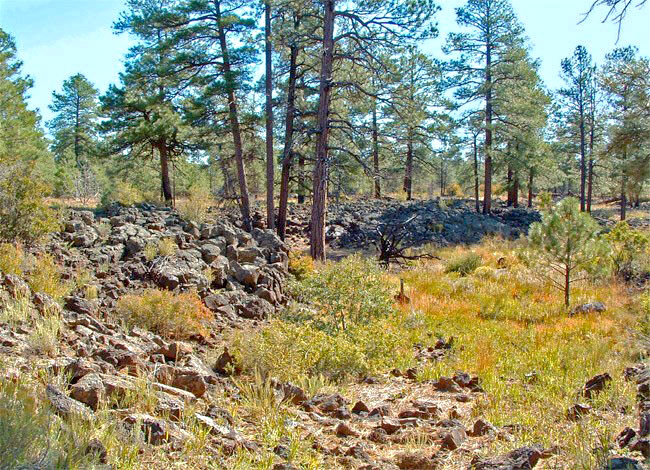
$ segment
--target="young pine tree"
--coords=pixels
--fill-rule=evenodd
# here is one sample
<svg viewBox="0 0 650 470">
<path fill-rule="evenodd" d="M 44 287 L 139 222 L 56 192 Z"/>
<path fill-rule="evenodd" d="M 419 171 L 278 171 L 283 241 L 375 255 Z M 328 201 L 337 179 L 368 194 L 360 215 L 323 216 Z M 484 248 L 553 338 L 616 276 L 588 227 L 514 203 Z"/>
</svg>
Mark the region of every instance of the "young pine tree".
<svg viewBox="0 0 650 470">
<path fill-rule="evenodd" d="M 608 245 L 599 236 L 600 227 L 590 215 L 580 211 L 579 201 L 575 198 L 568 197 L 546 210 L 543 214 L 542 221 L 534 223 L 531 227 L 528 238 L 528 249 L 525 253 L 525 259 L 535 272 L 549 281 L 564 292 L 564 303 L 567 308 L 570 304 L 570 290 L 572 284 L 606 268 L 608 264 Z"/>
</svg>

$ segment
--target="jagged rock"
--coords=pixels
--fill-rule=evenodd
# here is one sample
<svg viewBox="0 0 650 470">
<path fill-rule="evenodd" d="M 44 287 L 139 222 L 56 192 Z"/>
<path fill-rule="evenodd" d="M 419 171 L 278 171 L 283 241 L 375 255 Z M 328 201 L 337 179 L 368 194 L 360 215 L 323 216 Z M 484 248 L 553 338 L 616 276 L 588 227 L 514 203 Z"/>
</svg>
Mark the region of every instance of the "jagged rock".
<svg viewBox="0 0 650 470">
<path fill-rule="evenodd" d="M 229 352 L 227 348 L 224 348 L 224 350 L 217 360 L 213 369 L 216 372 L 223 375 L 229 375 L 234 372 L 236 374 L 241 372 L 240 368 L 237 365 L 233 357 Z"/>
<path fill-rule="evenodd" d="M 602 470 L 643 470 L 646 468 L 644 464 L 634 459 L 626 457 L 610 457 L 606 463 Z"/>
<path fill-rule="evenodd" d="M 177 446 L 181 446 L 192 436 L 187 432 L 176 425 L 165 420 L 141 413 L 133 413 L 128 415 L 124 419 L 125 423 L 132 425 L 139 425 L 144 433 L 146 442 L 155 445 L 160 445 L 169 442 Z"/>
<path fill-rule="evenodd" d="M 606 308 L 604 304 L 600 302 L 590 302 L 592 303 L 587 303 L 574 307 L 571 311 L 569 315 L 572 316 L 580 314 L 599 313 L 605 312 Z"/>
<path fill-rule="evenodd" d="M 465 441 L 467 439 L 467 435 L 465 430 L 463 426 L 458 426 L 450 429 L 444 432 L 441 436 L 441 448 L 447 450 L 455 450 L 459 448 Z"/>
<path fill-rule="evenodd" d="M 355 414 L 368 413 L 370 412 L 370 410 L 366 404 L 362 401 L 357 401 L 353 407 L 352 408 L 351 412 Z"/>
<path fill-rule="evenodd" d="M 205 393 L 207 389 L 207 385 L 202 372 L 193 368 L 183 367 L 173 367 L 168 365 L 164 365 L 157 368 L 155 374 L 156 380 L 161 383 L 173 386 L 173 387 L 188 391 L 192 393 L 198 398 L 202 397 Z"/>
<path fill-rule="evenodd" d="M 630 442 L 632 439 L 636 437 L 636 432 L 632 429 L 628 427 L 629 428 L 625 428 L 617 437 L 616 440 L 619 446 L 619 448 L 623 448 L 627 446 Z"/>
<path fill-rule="evenodd" d="M 65 308 L 73 312 L 87 315 L 91 316 L 95 314 L 97 307 L 96 303 L 78 296 L 70 296 L 65 299 Z"/>
<path fill-rule="evenodd" d="M 383 444 L 387 442 L 388 442 L 388 434 L 384 429 L 380 428 L 375 428 L 368 434 L 367 439 L 371 441 L 379 444 Z"/>
<path fill-rule="evenodd" d="M 571 420 L 576 421 L 580 419 L 585 415 L 591 412 L 592 408 L 589 404 L 577 403 L 570 408 L 567 412 L 567 417 Z"/>
<path fill-rule="evenodd" d="M 447 377 L 440 377 L 437 381 L 433 383 L 433 387 L 437 390 L 443 392 L 458 393 L 463 391 L 458 384 L 451 378 Z"/>
<path fill-rule="evenodd" d="M 66 418 L 74 416 L 87 420 L 91 419 L 92 411 L 82 403 L 67 396 L 53 385 L 50 384 L 46 386 L 46 395 L 50 403 L 58 414 L 63 417 Z"/>
<path fill-rule="evenodd" d="M 393 434 L 402 428 L 402 424 L 396 419 L 388 417 L 383 417 L 380 424 L 380 428 L 387 432 L 389 434 Z"/>
<path fill-rule="evenodd" d="M 400 469 L 405 470 L 435 470 L 439 468 L 436 460 L 419 453 L 406 452 L 398 454 L 395 458 L 395 462 Z"/>
<path fill-rule="evenodd" d="M 629 444 L 629 449 L 633 451 L 637 451 L 641 453 L 645 458 L 650 458 L 650 439 L 646 438 L 633 438 Z"/>
<path fill-rule="evenodd" d="M 255 288 L 260 275 L 259 267 L 254 265 L 248 264 L 244 264 L 242 265 L 237 262 L 232 262 L 230 266 L 233 275 L 237 280 L 244 285 L 251 288 Z"/>
<path fill-rule="evenodd" d="M 604 389 L 607 383 L 611 382 L 612 378 L 607 372 L 603 374 L 599 374 L 588 380 L 583 388 L 583 395 L 587 398 L 592 398 L 596 394 Z"/>
<path fill-rule="evenodd" d="M 164 345 L 157 349 L 155 353 L 161 354 L 167 359 L 174 361 L 181 359 L 184 355 L 192 354 L 193 348 L 190 344 L 183 342 L 175 341 Z"/>
<path fill-rule="evenodd" d="M 336 435 L 340 437 L 354 437 L 358 436 L 358 433 L 351 428 L 348 424 L 344 422 L 340 422 L 337 426 L 335 432 Z"/>
<path fill-rule="evenodd" d="M 485 459 L 475 458 L 472 460 L 471 467 L 472 470 L 529 470 L 535 467 L 539 461 L 544 455 L 544 448 L 538 445 L 527 446 L 514 450 L 506 455 L 501 457 Z"/>
<path fill-rule="evenodd" d="M 273 306 L 269 302 L 258 297 L 251 297 L 253 296 L 247 298 L 242 304 L 237 305 L 237 312 L 239 316 L 249 319 L 257 319 L 259 320 L 267 318 L 274 310 Z"/>
<path fill-rule="evenodd" d="M 496 433 L 496 429 L 489 421 L 482 419 L 478 419 L 474 424 L 470 435 L 475 437 L 482 436 L 492 433 Z"/>
<path fill-rule="evenodd" d="M 86 375 L 70 388 L 72 398 L 87 405 L 95 411 L 101 402 L 114 396 L 121 397 L 128 391 L 135 389 L 132 382 L 121 377 L 104 374 L 91 373 Z"/>
</svg>

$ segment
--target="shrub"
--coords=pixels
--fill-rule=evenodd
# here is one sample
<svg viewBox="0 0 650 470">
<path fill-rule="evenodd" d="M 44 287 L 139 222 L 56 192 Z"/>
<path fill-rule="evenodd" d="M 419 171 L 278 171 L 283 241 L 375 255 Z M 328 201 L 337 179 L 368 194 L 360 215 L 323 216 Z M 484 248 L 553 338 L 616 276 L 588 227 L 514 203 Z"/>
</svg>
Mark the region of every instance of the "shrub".
<svg viewBox="0 0 650 470">
<path fill-rule="evenodd" d="M 289 272 L 293 275 L 299 280 L 301 280 L 314 271 L 314 262 L 312 257 L 306 255 L 293 252 L 290 252 L 289 259 Z"/>
<path fill-rule="evenodd" d="M 579 201 L 575 198 L 570 197 L 564 199 L 543 213 L 542 221 L 532 224 L 528 238 L 528 248 L 523 254 L 523 258 L 535 273 L 542 276 L 564 292 L 565 307 L 570 305 L 570 289 L 571 283 L 588 275 L 594 275 L 606 268 L 608 264 L 609 248 L 599 236 L 600 227 L 589 214 L 580 212 Z"/>
<path fill-rule="evenodd" d="M 149 289 L 138 295 L 128 295 L 121 298 L 117 305 L 117 312 L 129 326 L 136 326 L 148 329 L 163 336 L 179 339 L 188 338 L 192 336 L 205 334 L 205 323 L 212 317 L 208 309 L 203 305 L 198 295 L 194 292 L 176 294 L 167 290 Z"/>
<path fill-rule="evenodd" d="M 178 246 L 174 240 L 170 238 L 161 238 L 157 244 L 157 248 L 159 256 L 168 257 L 172 256 L 178 251 Z"/>
<path fill-rule="evenodd" d="M 393 312 L 393 301 L 389 292 L 386 288 L 385 274 L 374 261 L 363 258 L 359 255 L 353 255 L 337 263 L 328 263 L 321 268 L 306 275 L 302 282 L 294 284 L 292 291 L 296 297 L 310 304 L 318 312 L 312 319 L 318 327 L 330 332 L 339 329 L 345 330 L 348 323 L 362 323 L 381 316 L 385 316 Z"/>
<path fill-rule="evenodd" d="M 451 260 L 445 269 L 445 273 L 457 273 L 462 276 L 466 276 L 472 273 L 480 266 L 482 261 L 480 256 L 475 253 L 471 252 L 457 257 Z"/>
<path fill-rule="evenodd" d="M 640 231 L 632 229 L 625 221 L 618 223 L 605 237 L 609 243 L 611 248 L 611 257 L 614 269 L 614 273 L 617 275 L 633 276 L 635 271 L 639 270 L 639 261 L 643 260 L 647 255 L 648 246 L 650 245 L 650 237 L 646 234 Z"/>
<path fill-rule="evenodd" d="M 111 204 L 116 203 L 126 206 L 130 206 L 142 202 L 145 198 L 141 191 L 134 186 L 124 181 L 119 181 L 110 187 L 110 189 L 103 193 L 101 199 L 101 204 L 105 207 Z"/>
<path fill-rule="evenodd" d="M 99 462 L 93 462 L 94 458 L 84 451 L 90 436 L 84 435 L 77 435 L 67 426 L 62 426 L 47 407 L 42 407 L 37 395 L 23 384 L 3 380 L 0 384 L 0 468 L 11 470 L 31 468 L 52 469 L 82 469 L 95 468 Z"/>
<path fill-rule="evenodd" d="M 196 189 L 191 191 L 186 199 L 179 200 L 175 206 L 182 218 L 199 223 L 204 222 L 209 218 L 209 210 L 214 204 L 214 198 L 209 191 L 201 189 Z"/>
<path fill-rule="evenodd" d="M 46 254 L 34 258 L 27 274 L 27 281 L 29 285 L 34 292 L 41 292 L 47 294 L 55 300 L 59 301 L 69 294 L 74 288 L 74 282 L 66 282 L 62 279 L 60 267 L 56 263 L 51 255 Z"/>
<path fill-rule="evenodd" d="M 59 349 L 59 334 L 61 330 L 61 318 L 55 314 L 48 314 L 38 319 L 28 339 L 28 343 L 33 350 L 39 353 L 47 355 L 51 357 L 55 356 Z"/>
<path fill-rule="evenodd" d="M 19 244 L 17 245 L 9 243 L 2 243 L 0 246 L 0 271 L 6 274 L 10 274 L 19 276 L 23 273 L 25 258 L 24 252 Z"/>
<path fill-rule="evenodd" d="M 56 212 L 46 205 L 44 196 L 49 194 L 49 188 L 43 181 L 33 174 L 33 169 L 31 163 L 23 166 L 9 170 L 9 174 L 0 179 L 0 221 L 0 239 L 10 241 L 21 240 L 33 242 L 58 229 L 59 225 Z"/>
</svg>

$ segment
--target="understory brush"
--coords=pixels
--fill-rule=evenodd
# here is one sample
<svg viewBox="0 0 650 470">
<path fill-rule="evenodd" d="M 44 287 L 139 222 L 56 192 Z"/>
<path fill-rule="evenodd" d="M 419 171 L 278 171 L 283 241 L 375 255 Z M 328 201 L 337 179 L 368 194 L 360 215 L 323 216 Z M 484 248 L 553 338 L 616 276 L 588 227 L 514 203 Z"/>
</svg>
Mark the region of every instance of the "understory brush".
<svg viewBox="0 0 650 470">
<path fill-rule="evenodd" d="M 129 327 L 135 326 L 144 328 L 166 337 L 178 339 L 184 339 L 197 335 L 203 335 L 206 331 L 206 323 L 211 317 L 209 310 L 202 304 L 201 300 L 196 292 L 176 293 L 159 289 L 148 289 L 140 294 L 133 294 L 124 296 L 118 301 L 117 312 Z"/>
<path fill-rule="evenodd" d="M 381 271 L 373 262 L 354 257 L 306 270 L 292 290 L 302 304 L 292 306 L 259 330 L 233 333 L 228 346 L 245 372 L 297 383 L 308 377 L 322 376 L 339 387 L 360 376 L 386 373 L 394 368 L 416 367 L 418 381 L 434 380 L 461 371 L 477 375 L 486 394 L 478 397 L 469 420 L 484 417 L 496 425 L 509 427 L 514 439 L 492 441 L 480 452 L 493 455 L 537 442 L 547 447 L 558 446 L 559 460 L 573 468 L 595 468 L 602 464 L 603 452 L 592 452 L 613 440 L 622 429 L 635 424 L 635 385 L 623 379 L 623 370 L 642 356 L 642 349 L 634 338 L 634 330 L 645 334 L 643 317 L 650 317 L 650 296 L 637 297 L 615 278 L 577 281 L 573 287 L 573 303 L 601 302 L 607 307 L 605 312 L 570 315 L 564 305 L 563 292 L 536 276 L 517 254 L 523 243 L 490 238 L 479 245 L 438 250 L 441 261 L 424 261 L 397 275 Z M 417 362 L 413 347 L 433 347 L 439 338 L 454 338 L 453 347 L 441 361 Z M 596 397 L 588 399 L 579 393 L 589 378 L 607 372 L 613 379 Z M 577 421 L 569 418 L 568 409 L 579 401 L 589 403 L 593 411 Z M 393 295 L 397 293 L 400 277 L 405 281 L 408 302 L 394 304 Z M 471 259 L 471 270 L 449 270 L 449 266 L 462 259 Z"/>
<path fill-rule="evenodd" d="M 245 370 L 254 371 L 283 380 L 299 381 L 305 378 L 321 375 L 336 382 L 380 371 L 395 365 L 395 356 L 403 352 L 406 358 L 411 345 L 401 333 L 404 328 L 405 317 L 395 309 L 391 295 L 396 289 L 394 280 L 390 280 L 375 263 L 357 256 L 352 256 L 338 263 L 328 263 L 313 271 L 305 271 L 301 280 L 292 285 L 291 290 L 300 303 L 290 306 L 280 317 L 272 319 L 264 328 L 251 332 L 236 332 L 231 339 L 231 348 Z"/>
</svg>

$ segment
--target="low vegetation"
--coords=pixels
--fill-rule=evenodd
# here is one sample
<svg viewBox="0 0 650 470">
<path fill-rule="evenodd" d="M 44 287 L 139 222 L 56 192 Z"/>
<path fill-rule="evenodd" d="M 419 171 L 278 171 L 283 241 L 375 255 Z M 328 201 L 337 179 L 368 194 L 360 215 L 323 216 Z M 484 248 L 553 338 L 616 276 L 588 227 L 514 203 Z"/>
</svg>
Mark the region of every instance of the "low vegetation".
<svg viewBox="0 0 650 470">
<path fill-rule="evenodd" d="M 210 319 L 211 315 L 195 292 L 181 293 L 177 294 L 166 290 L 154 289 L 149 289 L 139 294 L 135 294 L 124 296 L 118 301 L 117 312 L 127 325 L 141 327 L 170 338 L 182 339 L 205 334 L 205 322 Z"/>
</svg>

